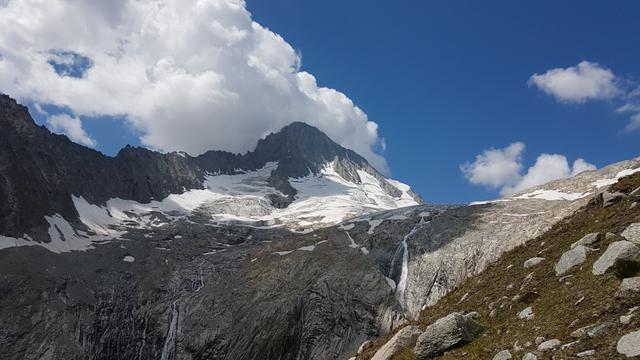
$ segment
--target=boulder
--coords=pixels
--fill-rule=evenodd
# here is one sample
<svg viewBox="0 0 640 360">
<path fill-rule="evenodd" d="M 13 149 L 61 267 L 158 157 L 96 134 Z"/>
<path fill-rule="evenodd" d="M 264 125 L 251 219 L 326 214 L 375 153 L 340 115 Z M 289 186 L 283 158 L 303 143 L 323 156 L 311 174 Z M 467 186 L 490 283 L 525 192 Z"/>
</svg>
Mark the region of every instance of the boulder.
<svg viewBox="0 0 640 360">
<path fill-rule="evenodd" d="M 625 335 L 620 338 L 617 344 L 617 352 L 627 357 L 631 357 L 640 356 L 640 330 L 638 330 Z"/>
<path fill-rule="evenodd" d="M 509 350 L 503 350 L 496 354 L 493 358 L 493 360 L 507 360 L 512 359 L 512 356 Z"/>
<path fill-rule="evenodd" d="M 622 280 L 618 290 L 614 296 L 619 299 L 632 300 L 640 300 L 640 276 L 638 277 L 626 278 Z"/>
<path fill-rule="evenodd" d="M 553 340 L 549 340 L 545 341 L 538 345 L 538 350 L 543 352 L 555 349 L 561 345 L 561 342 L 557 339 L 551 339 Z"/>
<path fill-rule="evenodd" d="M 572 249 L 579 245 L 586 246 L 594 244 L 601 240 L 603 236 L 602 235 L 601 233 L 591 233 L 584 236 L 579 240 L 575 242 L 571 245 L 571 249 Z"/>
<path fill-rule="evenodd" d="M 539 358 L 536 355 L 530 352 L 527 353 L 522 356 L 522 360 L 536 360 Z"/>
<path fill-rule="evenodd" d="M 450 349 L 469 343 L 479 336 L 484 328 L 470 316 L 466 316 L 459 313 L 452 313 L 444 317 L 439 319 L 434 323 L 428 326 L 422 334 L 417 340 L 414 350 L 417 360 L 422 360 L 432 358 L 441 354 Z"/>
<path fill-rule="evenodd" d="M 586 333 L 590 338 L 594 338 L 602 336 L 607 334 L 610 330 L 616 326 L 616 322 L 608 321 L 592 327 L 587 330 Z"/>
<path fill-rule="evenodd" d="M 640 223 L 634 223 L 630 225 L 620 234 L 625 238 L 625 239 L 629 241 L 638 245 L 640 245 Z"/>
<path fill-rule="evenodd" d="M 586 350 L 575 355 L 580 358 L 591 357 L 596 354 L 595 350 L 591 349 L 592 350 Z"/>
<path fill-rule="evenodd" d="M 625 194 L 620 192 L 616 192 L 612 193 L 608 191 L 606 191 L 602 193 L 603 207 L 607 207 L 613 205 L 622 200 L 628 195 Z"/>
<path fill-rule="evenodd" d="M 529 320 L 533 319 L 535 315 L 533 312 L 532 307 L 529 306 L 520 312 L 518 314 L 518 318 L 522 320 Z"/>
<path fill-rule="evenodd" d="M 563 275 L 567 272 L 574 267 L 583 263 L 587 259 L 588 248 L 582 245 L 578 245 L 569 250 L 563 253 L 560 259 L 554 268 L 556 275 L 559 276 Z"/>
<path fill-rule="evenodd" d="M 611 243 L 605 252 L 593 265 L 593 269 L 592 271 L 594 275 L 602 275 L 611 270 L 616 272 L 620 276 L 637 271 L 640 266 L 640 247 L 632 242 L 622 240 Z"/>
<path fill-rule="evenodd" d="M 545 258 L 539 257 L 534 257 L 525 261 L 523 265 L 525 269 L 531 268 L 540 264 L 541 262 L 545 260 Z"/>
<path fill-rule="evenodd" d="M 577 329 L 572 332 L 571 332 L 570 336 L 574 338 L 580 338 L 586 335 L 588 330 L 592 328 L 598 324 L 592 324 Z"/>
<path fill-rule="evenodd" d="M 412 347 L 416 342 L 421 333 L 421 332 L 418 326 L 407 326 L 399 331 L 384 345 L 378 350 L 372 358 L 372 360 L 391 360 L 394 356 L 408 347 Z"/>
</svg>

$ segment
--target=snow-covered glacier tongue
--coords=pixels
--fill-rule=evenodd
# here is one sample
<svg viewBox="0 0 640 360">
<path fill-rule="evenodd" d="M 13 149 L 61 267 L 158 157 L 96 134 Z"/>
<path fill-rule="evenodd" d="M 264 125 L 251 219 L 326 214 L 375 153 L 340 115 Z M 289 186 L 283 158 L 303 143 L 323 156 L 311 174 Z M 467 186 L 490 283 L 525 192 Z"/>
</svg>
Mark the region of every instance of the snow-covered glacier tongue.
<svg viewBox="0 0 640 360">
<path fill-rule="evenodd" d="M 293 202 L 283 208 L 273 206 L 269 199 L 273 195 L 283 197 L 287 196 L 269 185 L 270 176 L 278 166 L 278 162 L 269 162 L 259 169 L 246 171 L 237 169 L 235 174 L 208 174 L 205 178 L 202 189 L 189 190 L 179 194 L 172 194 L 161 200 L 144 203 L 116 198 L 108 199 L 104 205 L 92 204 L 80 196 L 72 196 L 72 200 L 81 222 L 89 229 L 89 233 L 81 230 L 67 230 L 73 237 L 86 240 L 66 250 L 82 250 L 88 248 L 90 240 L 103 241 L 110 236 L 116 238 L 129 228 L 153 229 L 179 219 L 206 224 L 217 225 L 231 224 L 258 227 L 281 227 L 298 232 L 308 232 L 318 228 L 334 225 L 351 218 L 380 211 L 418 205 L 418 201 L 411 195 L 409 187 L 397 181 L 389 181 L 399 191 L 392 195 L 380 185 L 380 180 L 363 170 L 356 170 L 361 182 L 352 182 L 343 178 L 334 169 L 337 160 L 325 164 L 317 174 L 310 173 L 306 176 L 287 179 L 296 191 Z M 17 245 L 22 243 L 13 241 Z"/>
</svg>

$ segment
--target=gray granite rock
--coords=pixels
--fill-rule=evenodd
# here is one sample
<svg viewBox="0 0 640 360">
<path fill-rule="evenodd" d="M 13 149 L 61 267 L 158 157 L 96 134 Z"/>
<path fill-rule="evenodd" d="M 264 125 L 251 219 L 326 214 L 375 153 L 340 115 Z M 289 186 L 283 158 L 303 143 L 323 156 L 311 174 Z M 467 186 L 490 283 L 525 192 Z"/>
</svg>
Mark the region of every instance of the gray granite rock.
<svg viewBox="0 0 640 360">
<path fill-rule="evenodd" d="M 575 248 L 575 247 L 580 245 L 585 246 L 592 245 L 600 241 L 603 237 L 601 233 L 591 233 L 584 236 L 579 240 L 575 242 L 571 245 L 571 249 Z"/>
<path fill-rule="evenodd" d="M 523 265 L 525 269 L 531 268 L 536 266 L 538 265 L 546 259 L 542 257 L 534 257 L 525 261 Z"/>
<path fill-rule="evenodd" d="M 557 339 L 553 339 L 545 341 L 538 345 L 537 350 L 543 352 L 555 349 L 561 345 L 561 342 Z"/>
<path fill-rule="evenodd" d="M 586 260 L 589 249 L 582 245 L 578 245 L 563 253 L 557 264 L 555 265 L 554 270 L 557 276 L 562 276 L 574 267 L 581 264 Z"/>
<path fill-rule="evenodd" d="M 620 234 L 625 238 L 625 239 L 638 245 L 640 245 L 640 223 L 634 223 L 630 225 Z"/>
<path fill-rule="evenodd" d="M 416 341 L 422 333 L 418 326 L 407 326 L 399 331 L 386 343 L 375 353 L 371 360 L 388 360 L 393 358 L 397 354 L 407 348 L 415 345 Z"/>
<path fill-rule="evenodd" d="M 631 271 L 634 271 L 640 264 L 640 247 L 632 242 L 626 241 L 618 241 L 611 243 L 607 249 L 593 265 L 593 269 L 592 271 L 594 275 L 602 275 L 609 271 L 616 271 L 619 275 L 623 275 Z"/>
<path fill-rule="evenodd" d="M 623 279 L 619 287 L 619 290 L 615 293 L 616 298 L 628 300 L 640 300 L 640 277 L 634 277 L 628 278 Z"/>
<path fill-rule="evenodd" d="M 625 335 L 620 338 L 617 344 L 617 352 L 628 357 L 635 357 L 640 356 L 640 330 L 635 331 Z"/>
<path fill-rule="evenodd" d="M 512 356 L 509 350 L 502 350 L 495 355 L 492 360 L 507 360 L 512 359 Z"/>
<path fill-rule="evenodd" d="M 483 330 L 483 328 L 479 323 L 467 316 L 457 313 L 452 313 L 445 317 L 439 319 L 434 323 L 428 326 L 423 333 L 418 339 L 415 346 L 414 351 L 416 355 L 416 359 L 421 360 L 429 359 L 442 354 L 447 350 L 469 343 L 478 337 Z"/>
</svg>

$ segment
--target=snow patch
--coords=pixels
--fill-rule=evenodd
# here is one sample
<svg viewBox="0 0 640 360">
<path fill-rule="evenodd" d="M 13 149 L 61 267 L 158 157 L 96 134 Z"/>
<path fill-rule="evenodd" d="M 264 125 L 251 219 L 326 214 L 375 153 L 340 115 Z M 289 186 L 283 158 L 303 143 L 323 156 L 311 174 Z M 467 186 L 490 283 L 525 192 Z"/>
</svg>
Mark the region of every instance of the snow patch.
<svg viewBox="0 0 640 360">
<path fill-rule="evenodd" d="M 637 169 L 628 169 L 618 172 L 614 178 L 604 179 L 598 180 L 592 183 L 592 185 L 598 188 L 600 188 L 611 185 L 615 183 L 617 183 L 620 178 L 634 174 L 638 172 L 640 172 L 640 168 L 635 168 Z"/>
<path fill-rule="evenodd" d="M 122 260 L 122 261 L 130 263 L 132 263 L 136 260 L 135 259 L 133 256 L 127 255 L 129 256 L 125 256 Z"/>
<path fill-rule="evenodd" d="M 554 201 L 562 200 L 573 201 L 583 198 L 591 194 L 589 192 L 583 193 L 566 193 L 556 190 L 545 190 L 541 189 L 532 192 L 515 197 L 512 199 L 538 199 Z"/>
<path fill-rule="evenodd" d="M 371 218 L 368 222 L 370 226 L 369 230 L 366 232 L 369 234 L 373 234 L 376 227 L 377 227 L 386 219 L 379 219 L 371 220 Z"/>
<path fill-rule="evenodd" d="M 354 223 L 350 223 L 348 224 L 343 224 L 339 226 L 339 228 L 346 231 L 351 230 L 355 227 L 355 225 Z"/>
<path fill-rule="evenodd" d="M 346 181 L 334 169 L 333 162 L 327 163 L 318 174 L 310 174 L 304 177 L 288 179 L 297 192 L 295 199 L 287 208 L 272 208 L 269 196 L 286 196 L 269 185 L 268 181 L 272 171 L 278 167 L 278 162 L 270 162 L 260 169 L 253 171 L 239 171 L 233 175 L 208 174 L 203 184 L 205 188 L 190 190 L 180 194 L 172 194 L 161 200 L 143 204 L 134 201 L 115 198 L 109 200 L 103 207 L 91 204 L 81 197 L 72 197 L 81 219 L 84 224 L 98 234 L 109 235 L 113 233 L 113 228 L 120 226 L 130 226 L 132 222 L 145 229 L 162 226 L 169 221 L 186 218 L 195 212 L 209 216 L 212 222 L 231 223 L 269 227 L 284 226 L 299 233 L 308 233 L 315 228 L 334 225 L 347 219 L 365 214 L 418 204 L 406 193 L 410 187 L 392 180 L 393 185 L 404 191 L 403 195 L 397 198 L 392 197 L 386 193 L 376 178 L 364 171 L 357 171 L 362 183 L 357 184 Z M 404 219 L 403 215 L 396 215 L 395 219 Z M 375 228 L 377 220 L 370 224 Z"/>
<path fill-rule="evenodd" d="M 323 240 L 318 242 L 313 245 L 304 246 L 296 249 L 295 250 L 276 252 L 272 253 L 278 255 L 282 256 L 290 254 L 294 252 L 295 251 L 306 251 L 310 252 L 315 250 L 317 246 L 328 241 L 329 240 Z"/>
</svg>

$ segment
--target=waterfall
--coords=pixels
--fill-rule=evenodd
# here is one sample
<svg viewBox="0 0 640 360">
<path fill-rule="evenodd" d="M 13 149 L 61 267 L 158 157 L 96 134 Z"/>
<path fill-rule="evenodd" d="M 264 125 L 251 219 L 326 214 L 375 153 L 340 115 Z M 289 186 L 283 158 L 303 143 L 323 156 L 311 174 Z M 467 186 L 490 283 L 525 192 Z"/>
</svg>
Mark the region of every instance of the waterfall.
<svg viewBox="0 0 640 360">
<path fill-rule="evenodd" d="M 161 355 L 161 360 L 168 360 L 172 358 L 174 353 L 175 353 L 176 337 L 178 325 L 178 319 L 179 313 L 177 304 L 177 300 L 172 303 L 172 314 L 170 323 L 167 332 Z"/>
</svg>

